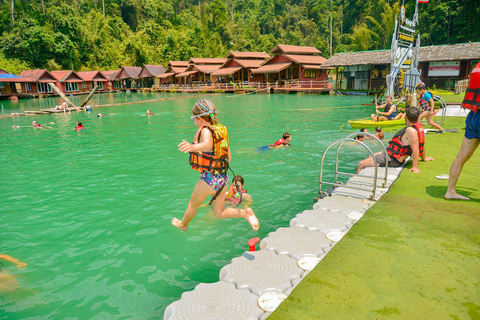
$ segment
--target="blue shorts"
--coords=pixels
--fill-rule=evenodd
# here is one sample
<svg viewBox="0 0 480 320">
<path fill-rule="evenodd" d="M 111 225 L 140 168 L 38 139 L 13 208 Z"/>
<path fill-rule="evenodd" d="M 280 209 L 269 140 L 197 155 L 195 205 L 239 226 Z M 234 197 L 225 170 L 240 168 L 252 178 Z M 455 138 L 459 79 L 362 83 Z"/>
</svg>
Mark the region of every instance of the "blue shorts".
<svg viewBox="0 0 480 320">
<path fill-rule="evenodd" d="M 465 138 L 469 139 L 473 139 L 476 138 L 480 140 L 480 112 L 478 111 L 475 113 L 474 111 L 470 111 L 467 117 L 466 121 Z"/>
<path fill-rule="evenodd" d="M 394 120 L 397 114 L 396 113 L 392 113 L 391 115 L 386 118 L 389 120 Z"/>
<path fill-rule="evenodd" d="M 229 181 L 228 175 L 225 173 L 222 174 L 209 171 L 203 171 L 200 176 L 200 180 L 204 181 L 216 192 L 222 187 L 227 185 Z"/>
</svg>

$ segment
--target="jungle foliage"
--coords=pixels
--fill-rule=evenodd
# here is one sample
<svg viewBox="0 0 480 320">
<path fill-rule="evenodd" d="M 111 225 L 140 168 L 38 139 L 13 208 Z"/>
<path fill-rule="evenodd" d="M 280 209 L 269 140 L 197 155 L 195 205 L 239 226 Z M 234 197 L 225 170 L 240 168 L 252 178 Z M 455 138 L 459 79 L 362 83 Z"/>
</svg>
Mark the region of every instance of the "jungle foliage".
<svg viewBox="0 0 480 320">
<path fill-rule="evenodd" d="M 116 69 L 122 66 L 140 66 L 144 64 L 167 64 L 169 60 L 187 60 L 193 57 L 224 57 L 230 50 L 243 51 L 269 51 L 277 44 L 316 46 L 326 58 L 330 57 L 330 17 L 333 17 L 332 52 L 342 52 L 390 48 L 395 17 L 402 3 L 392 0 L 220 0 L 0 0 L 0 67 L 15 73 L 30 68 L 90 70 L 101 70 Z M 477 0 L 431 0 L 429 4 L 419 4 L 420 33 L 422 46 L 480 41 L 480 7 Z M 406 0 L 407 17 L 413 17 L 416 2 Z"/>
</svg>

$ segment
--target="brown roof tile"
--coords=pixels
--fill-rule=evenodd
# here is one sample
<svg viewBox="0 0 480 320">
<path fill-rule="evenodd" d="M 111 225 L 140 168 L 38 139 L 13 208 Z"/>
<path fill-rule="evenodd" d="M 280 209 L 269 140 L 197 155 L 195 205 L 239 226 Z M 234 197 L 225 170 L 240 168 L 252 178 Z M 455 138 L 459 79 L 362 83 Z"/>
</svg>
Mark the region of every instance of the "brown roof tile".
<svg viewBox="0 0 480 320">
<path fill-rule="evenodd" d="M 168 62 L 167 68 L 170 67 L 188 67 L 189 63 L 189 61 L 169 61 L 169 64 Z"/>
<path fill-rule="evenodd" d="M 101 72 L 107 80 L 113 80 L 115 79 L 117 74 L 118 74 L 120 70 L 113 70 L 111 71 L 101 71 Z"/>
<path fill-rule="evenodd" d="M 282 63 L 268 64 L 261 67 L 257 69 L 253 69 L 252 68 L 251 73 L 255 74 L 262 73 L 277 73 L 285 69 L 291 65 L 293 63 L 289 62 L 287 63 Z"/>
<path fill-rule="evenodd" d="M 216 71 L 220 68 L 221 65 L 217 64 L 218 65 L 195 65 L 193 69 L 194 70 L 198 70 L 198 71 L 203 73 L 210 74 Z"/>
<path fill-rule="evenodd" d="M 138 76 L 139 78 L 152 77 L 157 77 L 165 73 L 165 70 L 163 66 L 161 65 L 144 65 L 144 66 Z"/>
<path fill-rule="evenodd" d="M 83 80 L 75 71 L 71 70 L 61 70 L 57 71 L 51 71 L 51 74 L 60 82 L 82 82 Z"/>
<path fill-rule="evenodd" d="M 266 59 L 270 57 L 270 55 L 264 52 L 244 52 L 230 51 L 226 58 L 230 58 L 231 57 L 239 59 L 262 59 Z"/>
<path fill-rule="evenodd" d="M 303 46 L 283 45 L 278 45 L 273 49 L 270 51 L 273 53 L 281 51 L 285 54 L 310 54 L 308 55 L 317 54 L 321 54 L 322 52 L 314 47 Z"/>
<path fill-rule="evenodd" d="M 284 56 L 293 61 L 300 64 L 316 64 L 320 65 L 324 63 L 327 59 L 321 56 L 305 55 L 301 55 L 285 54 Z"/>
<path fill-rule="evenodd" d="M 227 59 L 225 58 L 191 58 L 189 62 L 195 64 L 220 64 L 220 65 L 226 62 Z"/>
<path fill-rule="evenodd" d="M 211 76 L 227 76 L 239 71 L 240 69 L 241 71 L 242 67 L 226 67 L 228 68 L 223 68 L 216 71 L 212 73 L 211 72 Z"/>
<path fill-rule="evenodd" d="M 21 77 L 29 79 L 33 82 L 43 82 L 41 83 L 53 82 L 57 81 L 53 75 L 48 71 L 45 69 L 39 69 L 35 70 L 26 70 L 21 72 L 20 75 Z"/>
<path fill-rule="evenodd" d="M 480 42 L 475 43 L 471 43 L 451 45 L 442 45 L 436 46 L 420 47 L 419 54 L 419 62 L 449 61 L 456 60 L 475 60 L 480 59 Z M 386 65 L 390 64 L 391 52 L 390 50 L 379 50 L 377 51 L 370 51 L 343 53 L 336 54 L 327 60 L 323 65 L 323 67 L 333 67 L 359 65 Z"/>
<path fill-rule="evenodd" d="M 238 63 L 240 65 L 245 68 L 258 68 L 262 65 L 261 64 L 265 62 L 266 61 L 262 59 L 262 60 L 257 59 L 257 60 L 238 59 L 237 59 L 234 59 L 234 61 Z"/>
<path fill-rule="evenodd" d="M 79 71 L 78 74 L 83 80 L 84 81 L 104 81 L 108 79 L 101 73 L 102 72 L 97 71 Z"/>
<path fill-rule="evenodd" d="M 140 67 L 122 67 L 117 76 L 118 79 L 128 79 L 128 78 L 132 79 L 137 78 L 140 73 L 140 71 L 143 69 Z"/>
</svg>

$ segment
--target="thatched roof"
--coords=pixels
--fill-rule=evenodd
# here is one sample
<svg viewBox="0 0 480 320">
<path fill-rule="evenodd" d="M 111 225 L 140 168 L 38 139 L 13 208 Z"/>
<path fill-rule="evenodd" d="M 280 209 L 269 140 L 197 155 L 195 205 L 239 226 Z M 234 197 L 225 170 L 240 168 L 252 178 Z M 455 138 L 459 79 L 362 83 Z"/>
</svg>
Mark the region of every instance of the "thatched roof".
<svg viewBox="0 0 480 320">
<path fill-rule="evenodd" d="M 480 59 L 480 42 L 472 43 L 449 45 L 430 46 L 426 47 L 420 47 L 419 54 L 419 62 L 423 63 L 424 62 L 445 61 L 474 60 Z M 322 67 L 335 67 L 359 65 L 373 65 L 390 64 L 390 50 L 380 50 L 376 51 L 369 51 L 345 53 L 339 53 L 334 55 L 323 64 Z"/>
</svg>

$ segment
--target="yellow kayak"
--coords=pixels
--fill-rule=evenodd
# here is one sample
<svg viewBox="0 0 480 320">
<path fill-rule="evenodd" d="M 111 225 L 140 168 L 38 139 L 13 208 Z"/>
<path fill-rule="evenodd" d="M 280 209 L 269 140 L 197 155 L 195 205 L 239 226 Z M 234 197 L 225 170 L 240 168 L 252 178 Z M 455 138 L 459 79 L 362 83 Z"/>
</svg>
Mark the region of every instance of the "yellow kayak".
<svg viewBox="0 0 480 320">
<path fill-rule="evenodd" d="M 348 122 L 351 126 L 353 128 L 373 128 L 378 126 L 379 127 L 387 127 L 401 125 L 406 125 L 405 119 L 401 119 L 397 120 L 378 121 L 368 120 L 349 120 Z"/>
</svg>

